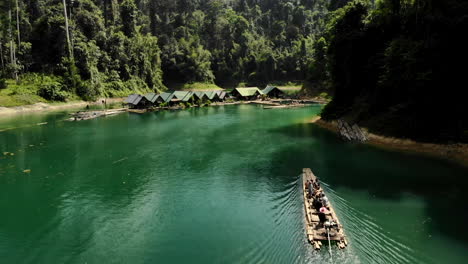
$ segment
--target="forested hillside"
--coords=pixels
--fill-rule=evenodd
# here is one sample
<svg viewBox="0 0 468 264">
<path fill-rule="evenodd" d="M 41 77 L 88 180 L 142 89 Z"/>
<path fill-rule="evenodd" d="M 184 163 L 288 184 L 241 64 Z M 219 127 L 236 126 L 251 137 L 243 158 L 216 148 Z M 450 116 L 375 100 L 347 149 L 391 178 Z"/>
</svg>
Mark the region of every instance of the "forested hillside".
<svg viewBox="0 0 468 264">
<path fill-rule="evenodd" d="M 124 96 L 133 92 L 160 91 L 175 83 L 214 83 L 221 86 L 250 85 L 264 85 L 270 82 L 301 80 L 308 80 L 307 88 L 334 92 L 333 101 L 324 109 L 323 119 L 345 118 L 364 125 L 377 132 L 428 140 L 467 141 L 467 109 L 463 92 L 466 88 L 464 74 L 468 44 L 464 37 L 468 26 L 468 1 L 460 0 L 254 0 L 3 0 L 0 4 L 0 53 L 1 65 L 0 88 L 13 87 L 7 92 L 27 102 L 27 94 L 54 101 L 77 97 L 93 99 L 99 96 Z M 2 93 L 0 89 L 0 106 L 2 102 Z"/>
<path fill-rule="evenodd" d="M 324 110 L 322 117 L 329 120 L 343 118 L 363 125 L 378 133 L 429 141 L 452 142 L 468 142 L 468 104 L 466 100 L 466 67 L 468 42 L 465 35 L 468 29 L 468 0 L 406 0 L 376 1 L 375 6 L 366 1 L 354 1 L 333 13 L 315 54 L 320 59 L 311 70 L 315 81 L 328 82 L 335 92 L 333 100 Z"/>
<path fill-rule="evenodd" d="M 1 4 L 0 53 L 3 78 L 18 78 L 18 83 L 39 82 L 38 93 L 47 99 L 62 100 L 74 93 L 87 100 L 103 95 L 109 96 L 120 95 L 137 90 L 163 90 L 168 82 L 204 82 L 222 85 L 243 82 L 249 85 L 258 85 L 273 81 L 303 80 L 313 59 L 315 37 L 325 28 L 329 5 L 334 8 L 341 1 L 317 0 L 115 0 L 3 0 Z M 26 73 L 38 73 L 32 77 Z"/>
</svg>

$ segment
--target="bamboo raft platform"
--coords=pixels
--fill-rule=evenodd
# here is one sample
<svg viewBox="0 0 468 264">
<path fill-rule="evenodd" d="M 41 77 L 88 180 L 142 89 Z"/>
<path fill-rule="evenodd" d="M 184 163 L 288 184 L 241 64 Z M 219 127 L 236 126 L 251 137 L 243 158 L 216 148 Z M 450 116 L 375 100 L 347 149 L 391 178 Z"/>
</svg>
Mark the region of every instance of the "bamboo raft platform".
<svg viewBox="0 0 468 264">
<path fill-rule="evenodd" d="M 320 211 L 313 207 L 315 197 L 310 195 L 309 194 L 308 183 L 309 179 L 313 184 L 318 182 L 317 177 L 312 172 L 310 168 L 303 168 L 302 186 L 305 212 L 306 228 L 308 241 L 311 243 L 315 250 L 320 250 L 324 243 L 328 243 L 331 247 L 332 243 L 337 245 L 339 249 L 343 249 L 348 245 L 343 229 L 333 208 L 330 203 L 328 203 L 327 212 L 325 212 L 326 221 L 321 222 L 319 217 Z M 323 189 L 319 186 L 316 192 L 323 193 Z"/>
<path fill-rule="evenodd" d="M 71 114 L 72 117 L 67 120 L 71 121 L 80 121 L 94 119 L 100 117 L 114 115 L 128 111 L 129 110 L 125 108 L 122 108 L 118 109 L 109 109 L 105 110 L 87 111 L 81 111 Z"/>
</svg>

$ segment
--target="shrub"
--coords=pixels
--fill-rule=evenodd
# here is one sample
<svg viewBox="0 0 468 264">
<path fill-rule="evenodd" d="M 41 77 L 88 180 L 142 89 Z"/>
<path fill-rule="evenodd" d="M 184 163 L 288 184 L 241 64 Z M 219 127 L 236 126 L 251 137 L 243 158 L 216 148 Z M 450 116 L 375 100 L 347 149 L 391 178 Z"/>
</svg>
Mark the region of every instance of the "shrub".
<svg viewBox="0 0 468 264">
<path fill-rule="evenodd" d="M 40 85 L 40 87 L 38 91 L 38 95 L 48 100 L 57 101 L 65 101 L 67 97 L 68 93 L 62 89 L 65 87 L 60 83 L 58 82 L 53 82 L 49 83 Z"/>
<path fill-rule="evenodd" d="M 7 88 L 7 84 L 5 79 L 1 78 L 0 79 L 0 89 L 4 89 Z"/>
<path fill-rule="evenodd" d="M 77 94 L 83 99 L 87 101 L 94 101 L 98 99 L 98 98 L 101 94 L 101 86 L 98 84 L 91 81 L 83 81 L 85 82 L 81 82 L 81 84 L 77 89 Z"/>
</svg>

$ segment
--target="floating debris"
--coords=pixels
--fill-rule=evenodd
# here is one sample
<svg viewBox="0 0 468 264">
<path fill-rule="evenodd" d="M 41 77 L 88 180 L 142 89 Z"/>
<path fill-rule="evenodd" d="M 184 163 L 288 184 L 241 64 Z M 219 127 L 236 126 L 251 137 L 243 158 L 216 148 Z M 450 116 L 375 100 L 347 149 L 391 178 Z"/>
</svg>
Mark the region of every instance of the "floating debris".
<svg viewBox="0 0 468 264">
<path fill-rule="evenodd" d="M 114 164 L 124 161 L 128 159 L 128 157 L 125 157 L 123 158 L 113 162 L 112 164 Z"/>
<path fill-rule="evenodd" d="M 30 173 L 31 171 L 31 169 L 26 169 L 22 171 L 25 173 Z"/>
</svg>

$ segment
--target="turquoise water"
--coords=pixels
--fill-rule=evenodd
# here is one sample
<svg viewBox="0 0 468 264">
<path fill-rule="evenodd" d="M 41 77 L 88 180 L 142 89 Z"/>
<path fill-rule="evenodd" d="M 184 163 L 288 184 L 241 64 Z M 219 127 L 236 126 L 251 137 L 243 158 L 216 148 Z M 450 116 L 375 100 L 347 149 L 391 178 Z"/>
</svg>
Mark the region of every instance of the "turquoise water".
<svg viewBox="0 0 468 264">
<path fill-rule="evenodd" d="M 0 156 L 0 263 L 215 263 L 464 263 L 468 262 L 467 215 L 467 169 L 447 162 L 415 155 L 386 151 L 367 146 L 343 142 L 334 135 L 306 122 L 320 112 L 320 106 L 292 109 L 263 109 L 259 106 L 241 105 L 139 114 L 126 114 L 79 122 L 66 122 L 66 112 L 0 118 L 0 151 L 14 154 Z M 316 253 L 306 241 L 299 181 L 302 167 L 310 167 L 322 180 L 348 236 L 351 245 L 344 251 L 334 250 L 332 260 L 326 250 Z"/>
</svg>

